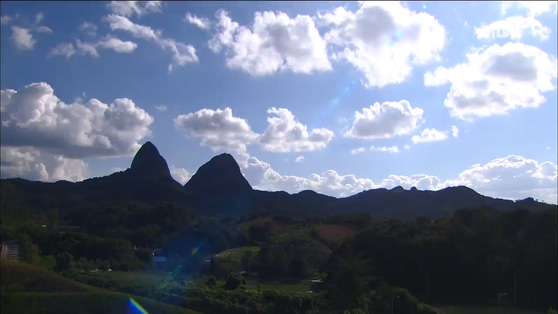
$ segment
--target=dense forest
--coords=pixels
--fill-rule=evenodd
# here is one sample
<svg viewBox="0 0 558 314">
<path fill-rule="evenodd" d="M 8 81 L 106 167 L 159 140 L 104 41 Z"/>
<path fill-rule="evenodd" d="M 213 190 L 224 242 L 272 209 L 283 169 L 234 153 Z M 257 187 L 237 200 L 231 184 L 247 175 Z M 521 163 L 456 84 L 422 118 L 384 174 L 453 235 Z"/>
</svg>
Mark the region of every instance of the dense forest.
<svg viewBox="0 0 558 314">
<path fill-rule="evenodd" d="M 185 187 L 170 178 L 167 165 L 154 147 L 144 145 L 128 170 L 102 178 L 96 178 L 77 183 L 66 182 L 46 183 L 18 179 L 2 180 L 0 235 L 2 243 L 17 243 L 22 264 L 35 268 L 31 272 L 2 261 L 2 308 L 8 312 L 16 297 L 38 297 L 24 293 L 64 291 L 48 285 L 63 280 L 43 279 L 58 273 L 73 282 L 206 313 L 442 313 L 440 309 L 448 305 L 487 306 L 544 311 L 558 307 L 557 262 L 557 207 L 529 199 L 517 202 L 487 198 L 467 188 L 461 187 L 435 192 L 397 189 L 368 191 L 347 199 L 336 199 L 309 191 L 293 195 L 251 190 L 233 159 L 221 154 L 200 169 Z M 163 279 L 153 283 L 142 279 L 160 275 Z M 138 276 L 131 280 L 118 280 L 127 276 Z"/>
</svg>

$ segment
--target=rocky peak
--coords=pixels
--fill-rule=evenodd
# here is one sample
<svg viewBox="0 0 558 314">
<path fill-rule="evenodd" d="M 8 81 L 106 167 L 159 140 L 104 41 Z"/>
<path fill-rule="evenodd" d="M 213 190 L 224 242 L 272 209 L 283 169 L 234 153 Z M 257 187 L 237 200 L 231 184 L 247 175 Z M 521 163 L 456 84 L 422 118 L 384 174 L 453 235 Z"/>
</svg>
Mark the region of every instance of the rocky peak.
<svg viewBox="0 0 558 314">
<path fill-rule="evenodd" d="M 135 174 L 139 174 L 143 176 L 162 177 L 167 177 L 172 178 L 170 172 L 168 165 L 166 161 L 160 154 L 158 150 L 155 145 L 148 141 L 139 149 L 134 158 L 132 162 L 130 167 L 130 171 Z"/>
<path fill-rule="evenodd" d="M 239 166 L 233 156 L 227 153 L 223 153 L 214 157 L 209 161 L 200 167 L 192 177 L 184 186 L 189 192 L 197 194 L 217 193 L 218 194 L 243 193 L 252 191 L 252 188 L 242 174 Z"/>
</svg>

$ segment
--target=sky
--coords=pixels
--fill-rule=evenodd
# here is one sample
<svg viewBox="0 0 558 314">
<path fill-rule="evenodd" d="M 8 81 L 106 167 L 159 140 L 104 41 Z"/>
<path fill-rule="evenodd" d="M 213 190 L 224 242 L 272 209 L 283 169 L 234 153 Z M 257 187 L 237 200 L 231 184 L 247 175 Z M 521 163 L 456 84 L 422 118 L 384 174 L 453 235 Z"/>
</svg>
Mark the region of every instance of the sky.
<svg viewBox="0 0 558 314">
<path fill-rule="evenodd" d="M 502 2 L 181 2 L 2 2 L 1 11 L 1 178 L 18 177 L 43 181 L 78 181 L 126 169 L 138 148 L 148 140 L 155 144 L 168 163 L 173 177 L 183 184 L 212 156 L 225 152 L 232 153 L 250 184 L 256 189 L 295 192 L 309 189 L 332 196 L 348 196 L 368 189 L 401 187 L 434 190 L 460 185 L 468 186 L 485 195 L 515 200 L 529 197 L 557 204 L 557 2 Z"/>
</svg>

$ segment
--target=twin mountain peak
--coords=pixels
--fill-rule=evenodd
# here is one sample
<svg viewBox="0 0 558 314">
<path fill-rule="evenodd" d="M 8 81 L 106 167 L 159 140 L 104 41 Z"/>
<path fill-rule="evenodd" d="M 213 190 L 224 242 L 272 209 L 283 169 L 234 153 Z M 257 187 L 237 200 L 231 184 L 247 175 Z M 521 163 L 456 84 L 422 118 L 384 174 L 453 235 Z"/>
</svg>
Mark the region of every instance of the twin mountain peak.
<svg viewBox="0 0 558 314">
<path fill-rule="evenodd" d="M 253 190 L 248 182 L 243 176 L 239 166 L 233 156 L 227 153 L 223 153 L 214 157 L 208 162 L 201 166 L 198 170 L 184 186 L 186 190 L 193 194 L 204 194 L 216 192 L 233 192 L 230 190 L 235 190 L 235 192 L 245 192 Z M 139 149 L 132 161 L 129 171 L 132 174 L 143 177 L 161 178 L 174 180 L 172 177 L 167 163 L 154 144 L 148 141 Z"/>
<path fill-rule="evenodd" d="M 239 166 L 232 155 L 225 153 L 216 156 L 200 167 L 184 186 L 172 178 L 168 164 L 153 143 L 147 141 L 138 151 L 132 161 L 130 168 L 104 177 L 92 178 L 79 182 L 58 181 L 54 183 L 36 182 L 20 179 L 5 179 L 1 180 L 3 194 L 7 193 L 31 205 L 44 206 L 45 203 L 56 202 L 56 206 L 79 208 L 87 204 L 91 206 L 100 206 L 117 202 L 133 202 L 149 204 L 159 204 L 164 201 L 193 207 L 200 211 L 211 212 L 222 214 L 240 214 L 263 210 L 276 215 L 303 215 L 338 214 L 350 212 L 365 212 L 380 217 L 400 219 L 413 219 L 418 216 L 426 216 L 434 218 L 451 216 L 455 210 L 484 206 L 503 211 L 515 210 L 521 208 L 532 210 L 542 210 L 556 206 L 538 202 L 530 198 L 518 201 L 498 199 L 482 195 L 465 186 L 451 187 L 436 191 L 424 191 L 414 188 L 407 190 L 397 187 L 390 190 L 383 188 L 368 190 L 345 198 L 337 198 L 306 190 L 295 194 L 280 192 L 261 191 L 253 189 L 243 175 Z"/>
<path fill-rule="evenodd" d="M 397 186 L 390 190 L 383 188 L 365 191 L 346 198 L 336 198 L 320 194 L 313 191 L 303 191 L 292 195 L 285 192 L 269 192 L 254 190 L 244 177 L 238 164 L 232 155 L 224 153 L 214 157 L 206 163 L 202 165 L 181 190 L 197 201 L 197 207 L 237 209 L 241 207 L 257 207 L 294 206 L 299 210 L 322 211 L 361 211 L 372 212 L 380 216 L 394 217 L 424 215 L 437 216 L 445 216 L 448 212 L 467 207 L 489 206 L 501 210 L 511 210 L 520 207 L 545 207 L 550 205 L 536 202 L 531 198 L 516 202 L 484 196 L 465 186 L 451 187 L 437 191 L 420 191 L 413 187 L 409 191 Z M 135 178 L 148 177 L 178 184 L 172 177 L 167 163 L 153 143 L 147 141 L 139 150 L 135 156 L 130 167 L 127 171 Z"/>
</svg>

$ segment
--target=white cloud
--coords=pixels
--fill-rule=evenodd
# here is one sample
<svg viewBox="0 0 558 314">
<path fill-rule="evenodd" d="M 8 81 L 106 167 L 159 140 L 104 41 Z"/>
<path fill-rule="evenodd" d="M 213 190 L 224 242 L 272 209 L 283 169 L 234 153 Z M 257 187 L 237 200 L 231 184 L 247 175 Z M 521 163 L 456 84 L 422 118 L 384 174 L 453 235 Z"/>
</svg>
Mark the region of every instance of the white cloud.
<svg viewBox="0 0 558 314">
<path fill-rule="evenodd" d="M 168 107 L 167 109 L 167 106 L 163 105 L 157 105 L 156 104 L 155 109 L 161 112 L 167 111 Z"/>
<path fill-rule="evenodd" d="M 425 12 L 416 13 L 406 8 L 397 2 L 366 2 L 362 1 L 358 10 L 353 12 L 341 7 L 324 14 L 318 14 L 318 21 L 325 26 L 332 26 L 324 36 L 327 42 L 340 48 L 333 53 L 332 58 L 338 61 L 344 60 L 352 65 L 365 76 L 364 83 L 367 87 L 383 87 L 387 85 L 403 83 L 411 74 L 413 66 L 424 65 L 440 59 L 439 54 L 446 44 L 446 32 L 444 27 L 431 15 Z"/>
<path fill-rule="evenodd" d="M 399 150 L 398 146 L 394 145 L 392 146 L 383 146 L 379 147 L 371 146 L 370 149 L 372 151 L 379 152 L 398 153 L 399 151 Z"/>
<path fill-rule="evenodd" d="M 88 165 L 82 159 L 72 159 L 64 157 L 60 155 L 54 155 L 43 152 L 33 148 L 17 147 L 2 147 L 1 154 L 1 159 L 0 176 L 4 178 L 23 177 L 31 180 L 46 181 L 56 181 L 61 180 L 76 181 L 80 181 L 84 179 L 88 176 Z"/>
<path fill-rule="evenodd" d="M 425 128 L 421 133 L 420 135 L 414 135 L 411 139 L 414 144 L 442 141 L 446 140 L 448 137 L 448 132 L 444 131 L 440 131 L 433 128 Z"/>
<path fill-rule="evenodd" d="M 191 45 L 187 45 L 183 43 L 175 41 L 174 39 L 166 38 L 162 36 L 162 31 L 155 31 L 150 27 L 134 23 L 124 16 L 116 15 L 107 15 L 104 19 L 112 30 L 120 30 L 128 33 L 135 38 L 139 38 L 155 42 L 157 44 L 163 49 L 167 49 L 171 51 L 173 55 L 173 63 L 169 65 L 169 70 L 172 70 L 173 65 L 184 66 L 190 63 L 198 63 L 199 59 L 196 53 L 196 49 Z"/>
<path fill-rule="evenodd" d="M 73 44 L 69 43 L 62 43 L 52 48 L 49 53 L 49 56 L 66 56 L 66 58 L 70 58 L 72 56 L 76 53 L 76 49 L 74 48 Z"/>
<path fill-rule="evenodd" d="M 42 12 L 38 12 L 35 17 L 35 24 L 39 24 L 43 19 L 44 18 L 44 14 Z"/>
<path fill-rule="evenodd" d="M 426 86 L 440 86 L 451 82 L 451 87 L 444 103 L 450 111 L 451 116 L 466 120 L 471 120 L 475 117 L 486 117 L 506 114 L 511 110 L 519 108 L 535 108 L 547 101 L 543 94 L 556 89 L 553 81 L 557 76 L 557 64 L 556 57 L 550 55 L 538 48 L 515 42 L 509 42 L 502 46 L 498 45 L 493 45 L 485 49 L 475 49 L 467 55 L 467 62 L 459 64 L 451 68 L 439 67 L 433 72 L 424 73 L 424 81 Z"/>
<path fill-rule="evenodd" d="M 4 15 L 0 17 L 0 23 L 4 25 L 7 24 L 9 24 L 14 18 L 10 16 L 6 15 Z"/>
<path fill-rule="evenodd" d="M 314 173 L 307 177 L 280 174 L 272 168 L 270 164 L 244 152 L 237 154 L 236 158 L 244 175 L 253 187 L 264 190 L 281 190 L 293 193 L 308 189 L 332 196 L 347 196 L 370 189 L 383 187 L 389 189 L 397 186 L 401 186 L 407 189 L 414 187 L 420 190 L 439 190 L 449 186 L 464 185 L 474 189 L 480 193 L 494 197 L 513 199 L 532 197 L 556 204 L 557 200 L 557 165 L 550 162 L 539 163 L 533 160 L 513 155 L 496 159 L 483 165 L 476 164 L 460 173 L 457 177 L 444 180 L 435 176 L 423 174 L 408 175 L 391 175 L 381 180 L 375 182 L 368 178 L 358 177 L 352 174 L 342 175 L 334 170 L 327 170 L 319 174 Z"/>
<path fill-rule="evenodd" d="M 95 24 L 90 22 L 84 21 L 79 27 L 79 31 L 83 32 L 91 36 L 96 36 L 96 33 L 98 28 Z"/>
<path fill-rule="evenodd" d="M 325 148 L 330 142 L 334 135 L 332 131 L 324 128 L 314 129 L 308 133 L 307 126 L 295 120 L 295 116 L 287 109 L 283 108 L 269 108 L 267 113 L 274 116 L 267 118 L 268 126 L 264 133 L 259 137 L 258 141 L 266 151 L 283 153 L 290 152 L 316 151 Z"/>
<path fill-rule="evenodd" d="M 484 165 L 476 164 L 459 174 L 459 180 L 467 185 L 490 195 L 497 195 L 506 198 L 524 198 L 529 196 L 546 200 L 556 204 L 557 202 L 557 165 L 549 161 L 540 163 L 534 160 L 520 156 L 510 155 L 506 157 L 496 159 Z"/>
<path fill-rule="evenodd" d="M 115 37 L 109 35 L 101 39 L 96 45 L 97 47 L 106 49 L 110 49 L 116 52 L 121 53 L 131 53 L 139 46 L 135 43 L 130 41 L 123 41 Z"/>
<path fill-rule="evenodd" d="M 543 40 L 547 40 L 551 32 L 549 28 L 542 25 L 540 21 L 532 17 L 516 16 L 508 17 L 503 20 L 499 20 L 475 29 L 475 33 L 478 39 L 493 39 L 498 36 L 508 35 L 511 40 L 521 40 L 526 33 L 536 38 Z"/>
<path fill-rule="evenodd" d="M 114 14 L 130 17 L 136 15 L 139 17 L 149 14 L 154 13 L 160 13 L 161 11 L 162 1 L 112 1 L 107 4 L 107 8 Z"/>
<path fill-rule="evenodd" d="M 196 112 L 178 116 L 175 120 L 175 126 L 180 130 L 185 131 L 187 136 L 197 137 L 202 139 L 201 145 L 210 147 L 215 151 L 223 150 L 232 151 L 246 151 L 246 146 L 252 144 L 260 144 L 265 151 L 283 153 L 292 152 L 301 152 L 321 150 L 327 146 L 333 137 L 333 132 L 323 128 L 313 130 L 308 132 L 306 125 L 296 121 L 294 115 L 286 108 L 270 108 L 267 113 L 275 116 L 268 118 L 268 127 L 262 135 L 253 131 L 246 120 L 234 116 L 230 107 L 223 110 L 202 109 Z"/>
<path fill-rule="evenodd" d="M 177 181 L 182 184 L 185 184 L 191 178 L 191 174 L 185 169 L 183 168 L 179 168 L 171 164 L 170 168 L 170 172 L 172 177 Z"/>
<path fill-rule="evenodd" d="M 105 104 L 96 99 L 92 99 L 85 103 L 78 102 L 70 104 L 63 103 L 55 94 L 51 86 L 46 83 L 34 83 L 24 87 L 18 91 L 10 89 L 1 90 L 1 148 L 10 147 L 16 148 L 31 147 L 43 154 L 59 155 L 68 158 L 104 157 L 130 155 L 136 152 L 140 146 L 139 142 L 152 134 L 149 128 L 154 119 L 141 108 L 136 107 L 132 100 L 124 98 L 116 99 L 112 104 Z"/>
<path fill-rule="evenodd" d="M 82 42 L 80 39 L 76 39 L 75 49 L 73 43 L 62 43 L 51 49 L 48 56 L 65 56 L 69 58 L 75 54 L 88 55 L 95 57 L 99 56 L 97 49 L 107 49 L 112 50 L 118 53 L 132 53 L 139 46 L 135 43 L 130 41 L 123 41 L 111 35 L 107 35 L 98 41 L 93 43 Z"/>
<path fill-rule="evenodd" d="M 305 160 L 304 156 L 299 156 L 295 158 L 295 162 L 297 163 L 301 163 L 305 161 Z"/>
<path fill-rule="evenodd" d="M 406 144 L 405 143 L 404 148 L 406 150 L 408 150 L 412 147 L 410 145 Z"/>
<path fill-rule="evenodd" d="M 201 29 L 205 30 L 209 30 L 211 26 L 211 23 L 209 19 L 205 18 L 201 18 L 191 14 L 192 13 L 187 13 L 185 16 L 185 21 Z"/>
<path fill-rule="evenodd" d="M 43 26 L 39 26 L 34 29 L 34 30 L 39 33 L 44 33 L 49 34 L 53 33 L 52 29 L 48 28 L 50 27 Z"/>
<path fill-rule="evenodd" d="M 231 109 L 227 107 L 223 110 L 202 109 L 196 112 L 178 116 L 174 121 L 176 127 L 180 130 L 185 132 L 187 136 L 201 138 L 201 145 L 209 147 L 216 151 L 220 150 L 233 151 L 246 151 L 246 145 L 254 142 L 258 135 L 252 131 L 247 121 L 241 118 L 234 117 Z"/>
<path fill-rule="evenodd" d="M 376 103 L 368 108 L 363 108 L 361 112 L 355 112 L 354 119 L 352 126 L 344 135 L 346 137 L 364 139 L 384 139 L 408 134 L 415 130 L 422 120 L 422 116 L 424 111 L 420 108 L 413 108 L 408 101 L 402 100 L 397 102 L 392 102 Z"/>
<path fill-rule="evenodd" d="M 501 14 L 506 15 L 509 9 L 514 7 L 524 11 L 526 11 L 527 15 L 531 17 L 535 17 L 543 14 L 548 12 L 552 12 L 556 15 L 557 5 L 557 1 L 504 1 L 501 5 Z"/>
<path fill-rule="evenodd" d="M 457 138 L 459 134 L 459 130 L 457 126 L 453 126 L 451 127 L 452 135 L 455 138 Z"/>
<path fill-rule="evenodd" d="M 279 71 L 290 71 L 296 73 L 308 74 L 321 71 L 327 71 L 332 69 L 327 56 L 326 43 L 315 26 L 312 18 L 306 15 L 299 15 L 291 19 L 287 14 L 280 12 L 256 12 L 251 27 L 240 26 L 237 22 L 233 22 L 226 11 L 220 10 L 216 15 L 218 20 L 216 26 L 217 32 L 208 43 L 211 50 L 216 53 L 224 49 L 226 53 L 226 66 L 231 69 L 239 69 L 255 76 L 263 76 L 273 74 Z"/>
<path fill-rule="evenodd" d="M 17 49 L 22 50 L 32 50 L 36 42 L 36 41 L 30 31 L 30 29 L 18 27 L 19 26 L 13 26 L 11 27 L 12 31 L 12 34 L 11 39 L 14 43 Z"/>
<path fill-rule="evenodd" d="M 366 150 L 366 148 L 364 147 L 361 147 L 351 150 L 351 154 L 355 155 L 361 153 L 365 152 Z"/>
</svg>

